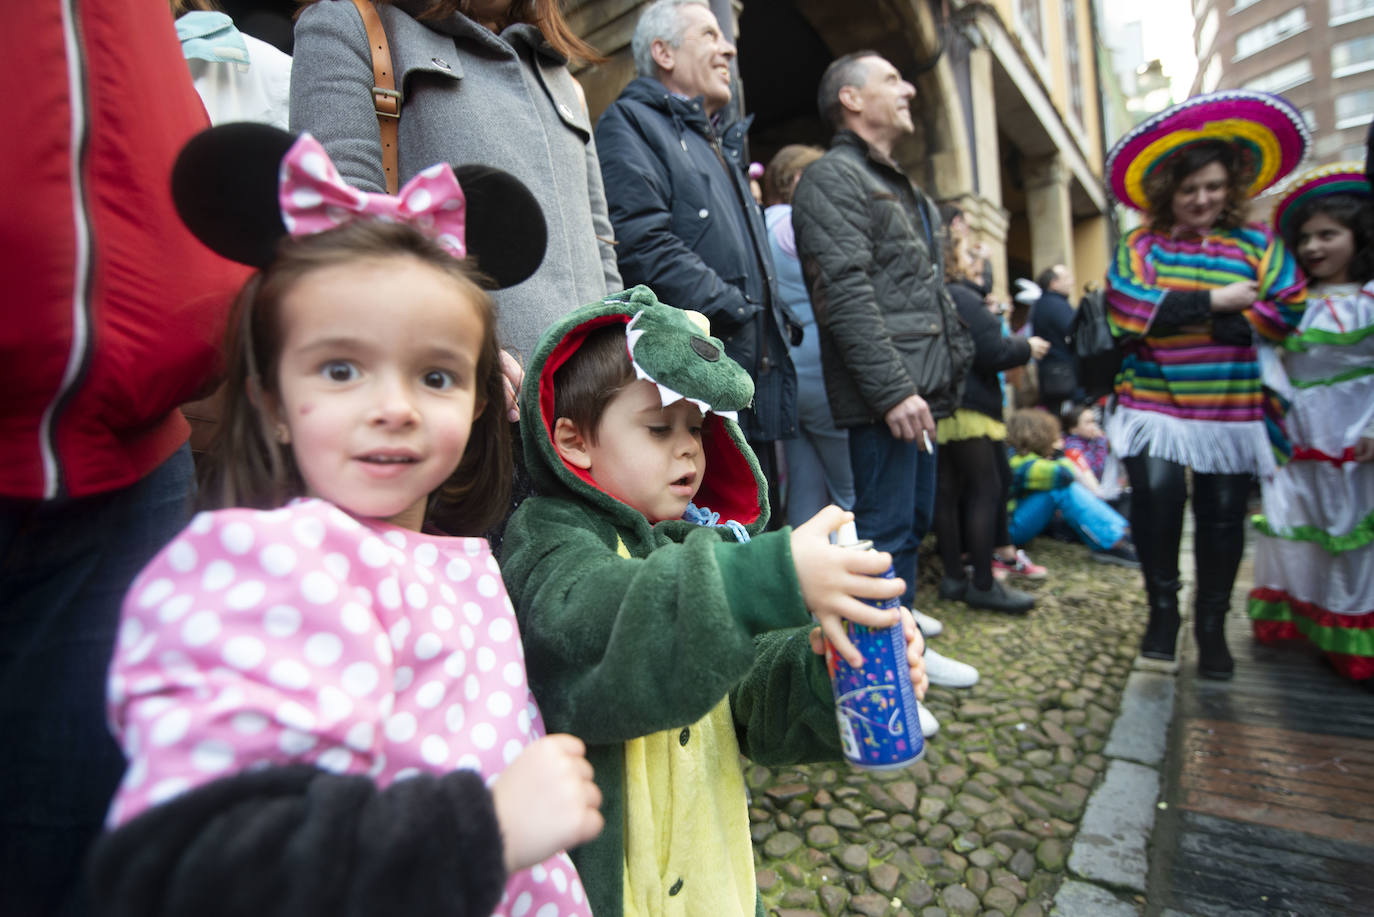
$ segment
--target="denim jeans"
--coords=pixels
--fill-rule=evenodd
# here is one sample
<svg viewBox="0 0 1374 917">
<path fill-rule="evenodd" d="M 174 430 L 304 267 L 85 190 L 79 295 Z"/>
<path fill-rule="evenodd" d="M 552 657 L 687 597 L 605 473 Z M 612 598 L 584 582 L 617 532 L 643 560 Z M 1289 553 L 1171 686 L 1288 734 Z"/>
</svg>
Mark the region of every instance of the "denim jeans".
<svg viewBox="0 0 1374 917">
<path fill-rule="evenodd" d="M 849 445 L 856 497 L 854 510 L 859 537 L 873 540 L 875 549 L 892 553 L 894 572 L 907 583 L 902 599 L 907 608 L 912 606 L 915 593 L 919 544 L 931 527 L 934 511 L 937 471 L 936 445 L 929 454 L 914 442 L 906 442 L 892 436 L 885 423 L 849 428 Z"/>
<path fill-rule="evenodd" d="M 798 369 L 798 405 L 799 437 L 783 441 L 787 470 L 786 520 L 789 525 L 799 526 L 831 502 L 847 510 L 853 507 L 855 496 L 847 432 L 834 426 L 822 379 L 805 374 Z"/>
<path fill-rule="evenodd" d="M 1068 486 L 1046 491 L 1035 492 L 1019 498 L 1009 520 L 1010 535 L 1014 544 L 1022 545 L 1045 530 L 1056 512 L 1061 512 L 1065 521 L 1088 546 L 1097 550 L 1109 549 L 1122 538 L 1128 527 L 1127 521 L 1109 505 L 1077 481 Z"/>
<path fill-rule="evenodd" d="M 85 854 L 101 828 L 111 798 L 124 769 L 123 756 L 107 729 L 104 690 L 125 591 L 137 572 L 185 525 L 195 484 L 189 446 L 185 446 L 142 480 L 121 490 L 90 497 L 55 502 L 0 501 L 0 914 L 79 915 L 88 909 L 80 887 Z"/>
</svg>

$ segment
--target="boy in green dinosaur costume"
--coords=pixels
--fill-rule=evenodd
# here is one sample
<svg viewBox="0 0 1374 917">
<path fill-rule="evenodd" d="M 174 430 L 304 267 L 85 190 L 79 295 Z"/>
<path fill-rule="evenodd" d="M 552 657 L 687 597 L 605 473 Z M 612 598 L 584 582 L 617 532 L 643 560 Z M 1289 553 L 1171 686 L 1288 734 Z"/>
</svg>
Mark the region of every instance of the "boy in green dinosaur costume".
<svg viewBox="0 0 1374 917">
<path fill-rule="evenodd" d="M 827 535 L 852 516 L 832 506 L 798 529 L 765 533 L 768 488 L 733 416 L 752 400 L 753 382 L 707 331 L 704 317 L 663 304 L 644 286 L 577 310 L 546 332 L 527 371 L 520 399 L 526 461 L 539 495 L 525 500 L 507 526 L 501 567 L 519 618 L 530 683 L 550 731 L 570 731 L 585 740 L 604 799 L 605 831 L 573 854 L 596 916 L 672 914 L 733 917 L 762 913 L 757 894 L 740 753 L 769 766 L 841 758 L 832 694 L 821 652 L 820 630 L 854 663 L 860 658 L 844 634 L 842 618 L 876 627 L 894 623 L 893 614 L 857 600 L 900 596 L 903 583 L 878 577 L 890 564 L 889 555 L 832 547 Z M 903 608 L 913 684 L 924 694 L 920 636 Z"/>
</svg>

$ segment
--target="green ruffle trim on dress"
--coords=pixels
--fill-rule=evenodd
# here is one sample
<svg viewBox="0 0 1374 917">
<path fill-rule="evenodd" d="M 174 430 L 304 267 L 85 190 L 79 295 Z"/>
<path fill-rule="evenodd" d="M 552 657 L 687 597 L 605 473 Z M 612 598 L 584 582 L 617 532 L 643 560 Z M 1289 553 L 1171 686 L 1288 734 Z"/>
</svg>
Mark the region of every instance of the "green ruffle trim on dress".
<svg viewBox="0 0 1374 917">
<path fill-rule="evenodd" d="M 1350 532 L 1340 535 L 1333 535 L 1316 526 L 1303 525 L 1281 530 L 1272 525 L 1264 514 L 1256 514 L 1251 517 L 1252 525 L 1262 533 L 1271 537 L 1291 541 L 1304 541 L 1316 544 L 1330 554 L 1339 554 L 1366 547 L 1374 543 L 1374 511 L 1370 511 Z"/>
</svg>

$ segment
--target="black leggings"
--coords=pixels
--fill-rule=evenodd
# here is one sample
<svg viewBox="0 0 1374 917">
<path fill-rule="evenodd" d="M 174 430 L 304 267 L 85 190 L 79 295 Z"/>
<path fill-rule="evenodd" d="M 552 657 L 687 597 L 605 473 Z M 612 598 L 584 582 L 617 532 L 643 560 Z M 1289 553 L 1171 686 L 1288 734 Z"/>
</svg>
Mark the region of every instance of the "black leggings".
<svg viewBox="0 0 1374 917">
<path fill-rule="evenodd" d="M 992 585 L 992 552 L 998 541 L 998 506 L 1002 508 L 1002 527 L 1005 531 L 1006 482 L 998 463 L 999 453 L 1003 453 L 1004 445 L 1000 442 L 981 437 L 941 444 L 934 524 L 946 577 L 963 578 L 961 551 L 966 549 L 973 567 L 973 584 L 980 589 L 990 589 Z M 1001 454 L 1001 465 L 1006 465 L 1006 458 Z"/>
<path fill-rule="evenodd" d="M 1248 474 L 1207 474 L 1194 472 L 1193 477 L 1194 548 L 1198 607 L 1223 611 L 1227 608 L 1244 547 L 1245 516 L 1252 476 Z M 1188 496 L 1186 466 L 1145 454 L 1123 459 L 1132 488 L 1131 509 L 1132 533 L 1147 588 L 1177 589 L 1184 506 Z"/>
</svg>

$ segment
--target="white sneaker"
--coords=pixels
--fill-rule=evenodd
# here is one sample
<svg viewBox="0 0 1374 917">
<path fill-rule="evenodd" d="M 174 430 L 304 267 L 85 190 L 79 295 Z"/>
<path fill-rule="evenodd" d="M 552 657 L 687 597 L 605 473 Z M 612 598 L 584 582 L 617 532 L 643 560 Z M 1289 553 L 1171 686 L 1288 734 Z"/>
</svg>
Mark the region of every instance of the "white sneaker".
<svg viewBox="0 0 1374 917">
<path fill-rule="evenodd" d="M 938 719 L 929 710 L 924 704 L 918 702 L 918 714 L 921 730 L 924 738 L 930 738 L 934 736 L 938 733 L 940 726 Z"/>
<path fill-rule="evenodd" d="M 912 609 L 912 614 L 916 623 L 925 637 L 931 637 L 939 635 L 943 630 L 943 624 L 938 620 L 916 609 Z"/>
<path fill-rule="evenodd" d="M 974 686 L 979 681 L 979 672 L 972 666 L 946 657 L 927 647 L 924 656 L 926 673 L 931 684 L 953 688 L 962 688 Z"/>
</svg>

